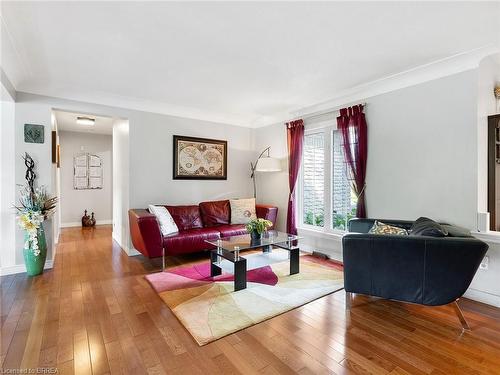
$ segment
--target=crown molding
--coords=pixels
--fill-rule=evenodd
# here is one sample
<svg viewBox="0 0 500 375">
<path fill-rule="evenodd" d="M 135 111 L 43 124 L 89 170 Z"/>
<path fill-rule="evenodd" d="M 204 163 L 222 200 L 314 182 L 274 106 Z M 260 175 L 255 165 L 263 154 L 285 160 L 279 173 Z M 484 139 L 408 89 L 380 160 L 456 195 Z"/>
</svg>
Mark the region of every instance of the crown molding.
<svg viewBox="0 0 500 375">
<path fill-rule="evenodd" d="M 465 71 L 478 68 L 480 62 L 485 58 L 500 52 L 500 47 L 497 45 L 488 45 L 461 53 L 429 63 L 395 74 L 347 89 L 338 93 L 338 95 L 327 101 L 298 109 L 289 113 L 288 118 L 280 120 L 285 121 L 294 118 L 304 117 L 313 114 L 358 101 L 363 101 L 371 97 L 404 88 L 452 75 Z"/>
<path fill-rule="evenodd" d="M 16 91 L 43 96 L 47 96 L 61 99 L 77 101 L 131 110 L 160 114 L 223 124 L 244 127 L 252 127 L 251 125 L 253 118 L 247 115 L 224 113 L 185 106 L 174 105 L 169 103 L 107 93 L 83 89 L 64 87 L 45 87 L 23 86 Z"/>
</svg>

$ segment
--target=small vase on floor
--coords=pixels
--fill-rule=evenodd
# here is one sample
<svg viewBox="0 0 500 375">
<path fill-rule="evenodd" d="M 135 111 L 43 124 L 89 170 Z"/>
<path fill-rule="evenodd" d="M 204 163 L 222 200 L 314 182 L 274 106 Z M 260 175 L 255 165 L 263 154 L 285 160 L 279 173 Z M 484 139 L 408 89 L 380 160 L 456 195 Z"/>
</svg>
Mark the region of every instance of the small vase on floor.
<svg viewBox="0 0 500 375">
<path fill-rule="evenodd" d="M 29 240 L 29 234 L 25 231 L 25 242 L 29 245 L 23 249 L 23 252 L 27 273 L 30 276 L 34 276 L 42 274 L 43 272 L 47 254 L 47 247 L 44 229 L 42 223 L 37 230 L 37 245 L 38 249 L 36 250 L 33 242 Z M 38 252 L 39 251 L 38 255 L 34 255 Z"/>
</svg>

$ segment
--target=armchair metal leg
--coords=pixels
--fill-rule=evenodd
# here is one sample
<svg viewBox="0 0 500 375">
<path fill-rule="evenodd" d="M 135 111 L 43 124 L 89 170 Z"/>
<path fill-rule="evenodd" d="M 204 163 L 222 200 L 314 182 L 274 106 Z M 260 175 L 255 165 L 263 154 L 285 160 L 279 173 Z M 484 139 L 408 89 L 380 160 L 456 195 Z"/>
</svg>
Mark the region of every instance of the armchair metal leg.
<svg viewBox="0 0 500 375">
<path fill-rule="evenodd" d="M 459 320 L 464 330 L 470 330 L 470 327 L 467 322 L 458 303 L 458 299 L 452 303 L 452 305 Z"/>
<path fill-rule="evenodd" d="M 352 299 L 352 293 L 346 291 L 345 294 L 346 292 L 345 298 L 346 310 L 350 310 L 351 309 Z"/>
</svg>

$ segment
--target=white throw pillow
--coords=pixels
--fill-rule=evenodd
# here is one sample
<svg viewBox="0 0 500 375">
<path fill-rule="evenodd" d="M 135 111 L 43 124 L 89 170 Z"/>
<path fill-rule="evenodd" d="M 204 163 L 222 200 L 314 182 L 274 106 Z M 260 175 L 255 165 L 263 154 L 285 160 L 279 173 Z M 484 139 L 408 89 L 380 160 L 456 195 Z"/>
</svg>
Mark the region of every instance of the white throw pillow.
<svg viewBox="0 0 500 375">
<path fill-rule="evenodd" d="M 160 224 L 161 231 L 163 235 L 167 235 L 178 232 L 178 228 L 176 224 L 171 215 L 165 207 L 161 206 L 153 205 L 149 205 L 149 211 L 156 216 Z"/>
<path fill-rule="evenodd" d="M 230 200 L 231 214 L 231 224 L 246 224 L 250 221 L 257 218 L 256 213 L 256 209 L 255 198 L 250 198 L 248 199 L 240 199 Z"/>
</svg>

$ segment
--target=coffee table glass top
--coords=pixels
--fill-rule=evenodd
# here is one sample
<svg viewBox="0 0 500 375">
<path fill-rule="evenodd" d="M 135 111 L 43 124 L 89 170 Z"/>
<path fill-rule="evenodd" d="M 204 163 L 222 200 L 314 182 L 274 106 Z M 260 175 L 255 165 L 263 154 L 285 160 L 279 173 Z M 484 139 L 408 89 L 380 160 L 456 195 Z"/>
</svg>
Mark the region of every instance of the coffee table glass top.
<svg viewBox="0 0 500 375">
<path fill-rule="evenodd" d="M 273 230 L 264 232 L 260 240 L 251 241 L 251 235 L 247 234 L 227 237 L 216 240 L 206 240 L 206 242 L 212 245 L 223 249 L 227 251 L 243 250 L 262 247 L 272 245 L 276 245 L 287 246 L 288 240 L 289 241 L 294 241 L 300 239 L 300 237 Z"/>
</svg>

